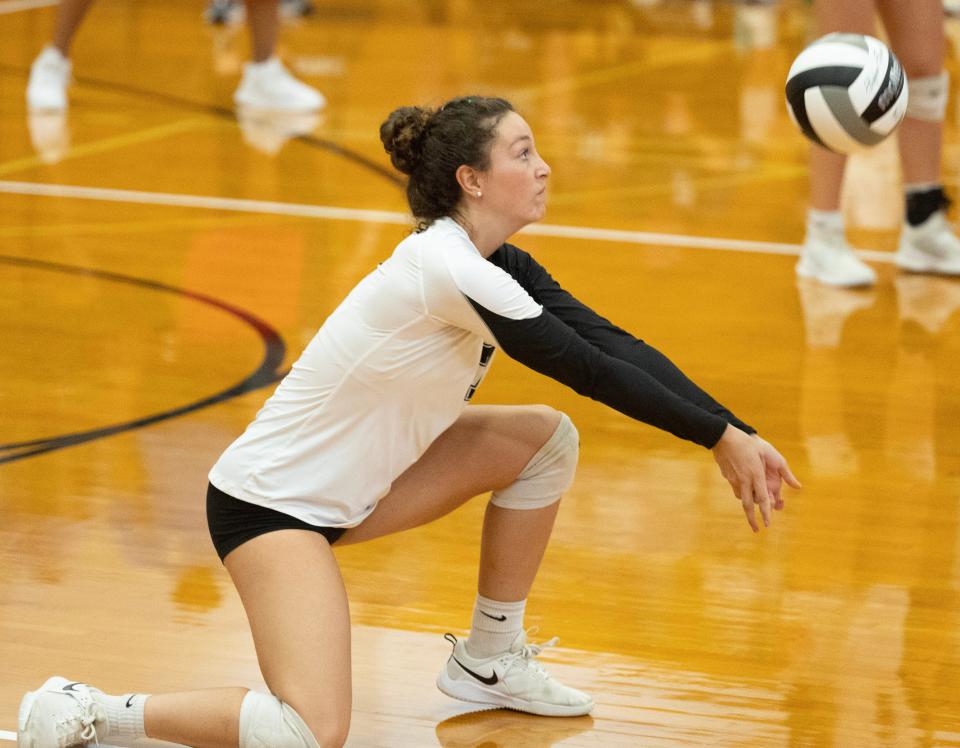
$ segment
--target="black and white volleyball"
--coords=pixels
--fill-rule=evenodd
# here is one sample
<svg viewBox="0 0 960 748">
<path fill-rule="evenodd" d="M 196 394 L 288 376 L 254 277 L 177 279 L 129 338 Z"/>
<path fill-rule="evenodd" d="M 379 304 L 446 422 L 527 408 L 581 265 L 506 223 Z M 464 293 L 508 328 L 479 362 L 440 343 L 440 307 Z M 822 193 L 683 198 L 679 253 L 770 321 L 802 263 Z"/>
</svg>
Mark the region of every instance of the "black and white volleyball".
<svg viewBox="0 0 960 748">
<path fill-rule="evenodd" d="M 906 112 L 908 97 L 908 84 L 901 64 L 885 43 L 870 36 L 847 33 L 831 33 L 813 42 L 799 54 L 789 70 L 786 86 L 786 98 L 790 115 L 806 137 L 818 144 L 838 153 L 849 153 L 876 145 L 892 133 L 901 122 Z"/>
</svg>

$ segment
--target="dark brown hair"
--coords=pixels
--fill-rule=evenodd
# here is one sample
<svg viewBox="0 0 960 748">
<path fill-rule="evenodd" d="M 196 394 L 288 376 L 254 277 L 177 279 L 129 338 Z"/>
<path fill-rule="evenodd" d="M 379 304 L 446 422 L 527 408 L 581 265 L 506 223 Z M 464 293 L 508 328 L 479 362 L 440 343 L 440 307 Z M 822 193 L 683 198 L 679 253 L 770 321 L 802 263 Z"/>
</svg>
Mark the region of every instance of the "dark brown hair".
<svg viewBox="0 0 960 748">
<path fill-rule="evenodd" d="M 488 169 L 490 149 L 500 120 L 509 112 L 515 111 L 510 103 L 500 98 L 469 96 L 453 99 L 437 109 L 422 107 L 402 107 L 393 111 L 380 127 L 380 138 L 395 168 L 408 176 L 407 197 L 411 211 L 418 220 L 418 230 L 422 230 L 439 218 L 452 215 L 461 197 L 461 189 L 456 178 L 456 170 L 463 164 L 479 170 Z"/>
</svg>

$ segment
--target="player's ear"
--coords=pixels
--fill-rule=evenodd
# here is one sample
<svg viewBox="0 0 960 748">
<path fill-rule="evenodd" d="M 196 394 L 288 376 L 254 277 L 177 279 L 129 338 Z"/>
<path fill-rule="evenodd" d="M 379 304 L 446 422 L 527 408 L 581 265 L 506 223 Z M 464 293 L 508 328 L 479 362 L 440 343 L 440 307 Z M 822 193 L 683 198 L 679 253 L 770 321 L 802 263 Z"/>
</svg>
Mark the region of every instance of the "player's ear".
<svg viewBox="0 0 960 748">
<path fill-rule="evenodd" d="M 464 164 L 459 166 L 456 171 L 456 178 L 462 190 L 468 195 L 475 196 L 482 191 L 481 177 L 479 172 L 472 167 Z"/>
</svg>

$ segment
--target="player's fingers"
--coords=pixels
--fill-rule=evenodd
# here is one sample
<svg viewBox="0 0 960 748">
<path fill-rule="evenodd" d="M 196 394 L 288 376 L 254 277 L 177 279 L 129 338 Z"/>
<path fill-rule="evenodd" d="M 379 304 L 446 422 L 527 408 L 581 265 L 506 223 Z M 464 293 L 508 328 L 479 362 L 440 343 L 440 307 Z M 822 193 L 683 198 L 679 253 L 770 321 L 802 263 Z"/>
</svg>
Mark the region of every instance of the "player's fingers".
<svg viewBox="0 0 960 748">
<path fill-rule="evenodd" d="M 765 527 L 769 527 L 771 516 L 771 502 L 769 494 L 767 490 L 766 481 L 762 477 L 754 483 L 754 490 L 753 501 L 759 506 L 764 525 Z"/>
<path fill-rule="evenodd" d="M 747 520 L 754 533 L 755 532 L 759 532 L 759 526 L 757 522 L 752 496 L 750 500 L 742 500 L 741 503 Z"/>
<path fill-rule="evenodd" d="M 798 489 L 803 487 L 797 478 L 793 474 L 785 460 L 779 472 L 784 481 L 793 488 Z"/>
<path fill-rule="evenodd" d="M 781 493 L 781 482 L 778 475 L 775 480 L 772 481 L 768 480 L 767 485 L 768 493 L 770 497 L 772 506 L 775 510 L 779 510 L 783 508 L 784 504 Z"/>
</svg>

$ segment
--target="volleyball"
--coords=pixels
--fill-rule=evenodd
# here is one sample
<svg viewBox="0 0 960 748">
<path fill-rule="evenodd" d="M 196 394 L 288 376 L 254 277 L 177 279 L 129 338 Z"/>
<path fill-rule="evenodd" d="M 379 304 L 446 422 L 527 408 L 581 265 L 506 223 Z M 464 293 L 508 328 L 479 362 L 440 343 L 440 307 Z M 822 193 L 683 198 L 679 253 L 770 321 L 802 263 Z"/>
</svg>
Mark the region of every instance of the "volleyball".
<svg viewBox="0 0 960 748">
<path fill-rule="evenodd" d="M 908 99 L 908 84 L 901 64 L 885 43 L 871 36 L 847 33 L 831 33 L 813 42 L 798 55 L 790 68 L 786 84 L 786 99 L 789 114 L 805 136 L 817 144 L 836 152 L 845 154 L 877 145 L 895 130 L 905 115 Z"/>
</svg>

